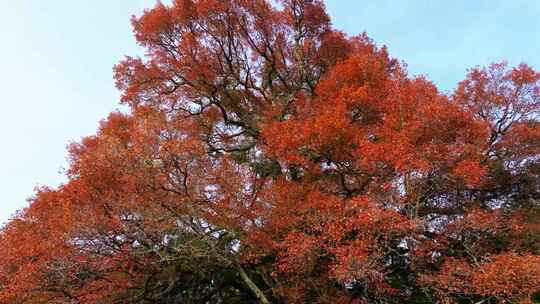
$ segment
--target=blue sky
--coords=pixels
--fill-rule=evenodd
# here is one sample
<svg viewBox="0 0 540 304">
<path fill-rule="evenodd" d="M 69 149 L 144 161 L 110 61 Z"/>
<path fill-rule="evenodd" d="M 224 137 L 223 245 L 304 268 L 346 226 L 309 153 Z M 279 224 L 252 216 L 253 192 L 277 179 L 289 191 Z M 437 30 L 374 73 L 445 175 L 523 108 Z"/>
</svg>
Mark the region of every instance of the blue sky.
<svg viewBox="0 0 540 304">
<path fill-rule="evenodd" d="M 66 147 L 69 142 L 95 132 L 98 122 L 118 106 L 118 96 L 112 78 L 112 66 L 125 55 L 141 54 L 133 39 L 129 22 L 129 17 L 154 4 L 155 0 L 95 0 L 91 1 L 53 0 L 0 0 L 0 129 L 1 146 L 0 153 L 0 222 L 5 222 L 16 210 L 26 206 L 26 199 L 37 185 L 57 185 L 65 179 L 60 172 L 66 165 Z M 540 1 L 530 0 L 495 1 L 433 0 L 327 0 L 326 5 L 335 27 L 353 35 L 365 31 L 379 44 L 387 44 L 391 55 L 407 62 L 411 74 L 424 74 L 444 91 L 450 91 L 464 76 L 467 68 L 505 59 L 514 64 L 525 62 L 540 69 Z"/>
</svg>

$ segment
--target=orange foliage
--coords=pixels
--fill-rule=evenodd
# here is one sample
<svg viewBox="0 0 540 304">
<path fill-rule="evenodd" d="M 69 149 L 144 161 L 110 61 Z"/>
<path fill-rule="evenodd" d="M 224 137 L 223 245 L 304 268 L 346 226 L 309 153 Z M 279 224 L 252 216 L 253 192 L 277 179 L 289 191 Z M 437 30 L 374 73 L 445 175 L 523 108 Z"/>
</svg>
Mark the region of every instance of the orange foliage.
<svg viewBox="0 0 540 304">
<path fill-rule="evenodd" d="M 524 64 L 509 69 L 505 62 L 471 70 L 452 95 L 441 94 L 425 77 L 409 77 L 405 67 L 364 34 L 353 38 L 333 29 L 321 0 L 285 0 L 276 5 L 264 0 L 175 0 L 171 5 L 159 4 L 132 20 L 136 39 L 148 51 L 144 58 L 127 57 L 115 67 L 115 80 L 130 111 L 110 114 L 101 124 L 97 133 L 70 145 L 68 181 L 56 189 L 39 189 L 26 209 L 19 212 L 0 232 L 0 303 L 403 303 L 407 302 L 503 303 L 532 301 L 540 285 L 539 139 L 540 73 Z"/>
</svg>

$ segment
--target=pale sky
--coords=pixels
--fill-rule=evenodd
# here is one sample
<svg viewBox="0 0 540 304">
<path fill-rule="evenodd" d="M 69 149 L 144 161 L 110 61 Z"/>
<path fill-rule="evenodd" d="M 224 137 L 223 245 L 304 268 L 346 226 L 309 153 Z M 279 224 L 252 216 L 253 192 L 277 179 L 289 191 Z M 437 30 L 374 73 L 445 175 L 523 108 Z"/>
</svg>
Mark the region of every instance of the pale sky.
<svg viewBox="0 0 540 304">
<path fill-rule="evenodd" d="M 94 133 L 100 120 L 106 117 L 109 112 L 119 107 L 118 96 L 112 77 L 112 66 L 125 55 L 136 55 L 141 53 L 132 36 L 129 20 L 131 15 L 141 13 L 143 9 L 153 5 L 153 0 L 0 0 L 0 137 L 2 141 L 0 152 L 0 223 L 5 221 L 17 210 L 26 207 L 26 199 L 37 185 L 55 186 L 65 180 L 60 172 L 66 165 L 66 147 L 69 142 Z M 532 0 L 493 1 L 483 0 L 327 0 L 326 4 L 335 27 L 352 35 L 366 31 L 379 45 L 387 44 L 391 55 L 407 62 L 411 73 L 425 75 L 445 91 L 451 90 L 464 76 L 467 68 L 507 59 L 512 65 L 524 61 L 540 70 L 540 1 Z"/>
</svg>

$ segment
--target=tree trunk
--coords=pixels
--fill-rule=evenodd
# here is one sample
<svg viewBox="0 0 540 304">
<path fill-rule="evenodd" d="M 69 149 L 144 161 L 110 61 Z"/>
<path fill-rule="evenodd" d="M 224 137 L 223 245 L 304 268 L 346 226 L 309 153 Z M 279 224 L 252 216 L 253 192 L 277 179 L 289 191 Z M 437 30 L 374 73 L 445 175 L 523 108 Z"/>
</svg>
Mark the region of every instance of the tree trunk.
<svg viewBox="0 0 540 304">
<path fill-rule="evenodd" d="M 265 295 L 250 278 L 245 271 L 241 266 L 237 266 L 238 270 L 243 280 L 260 301 L 260 303 L 265 304 L 270 304 L 270 302 Z"/>
</svg>

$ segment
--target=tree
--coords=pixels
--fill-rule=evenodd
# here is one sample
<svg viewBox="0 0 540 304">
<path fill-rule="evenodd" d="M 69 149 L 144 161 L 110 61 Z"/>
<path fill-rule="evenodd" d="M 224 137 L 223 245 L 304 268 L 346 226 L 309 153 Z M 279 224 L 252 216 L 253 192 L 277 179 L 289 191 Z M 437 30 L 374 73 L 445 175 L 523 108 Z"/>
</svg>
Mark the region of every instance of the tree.
<svg viewBox="0 0 540 304">
<path fill-rule="evenodd" d="M 365 35 L 349 37 L 333 29 L 320 0 L 286 0 L 274 5 L 265 0 L 176 0 L 170 5 L 159 4 L 132 20 L 136 39 L 148 52 L 144 58 L 127 57 L 115 67 L 115 78 L 129 113 L 113 113 L 102 122 L 97 133 L 69 146 L 68 182 L 55 189 L 39 188 L 28 207 L 17 214 L 0 232 L 0 303 L 434 303 L 529 303 L 539 296 L 540 277 L 539 143 L 540 73 L 523 64 L 511 69 L 504 63 L 471 70 L 452 95 L 444 95 L 426 78 L 408 76 L 405 67 Z"/>
</svg>

